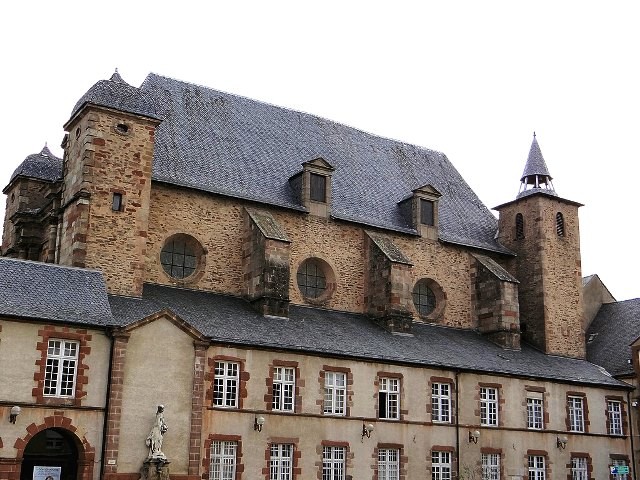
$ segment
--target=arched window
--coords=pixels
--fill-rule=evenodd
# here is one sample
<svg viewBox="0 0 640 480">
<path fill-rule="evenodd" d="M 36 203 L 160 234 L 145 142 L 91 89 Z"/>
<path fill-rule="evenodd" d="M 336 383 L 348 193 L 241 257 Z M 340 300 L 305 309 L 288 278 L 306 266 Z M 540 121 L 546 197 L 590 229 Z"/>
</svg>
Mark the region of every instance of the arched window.
<svg viewBox="0 0 640 480">
<path fill-rule="evenodd" d="M 561 212 L 557 212 L 556 217 L 556 232 L 559 237 L 564 237 L 565 235 L 565 227 L 563 215 Z"/>
<path fill-rule="evenodd" d="M 515 221 L 515 225 L 516 229 L 515 236 L 516 240 L 523 239 L 524 239 L 524 221 L 523 216 L 521 213 L 517 213 L 516 216 Z"/>
</svg>

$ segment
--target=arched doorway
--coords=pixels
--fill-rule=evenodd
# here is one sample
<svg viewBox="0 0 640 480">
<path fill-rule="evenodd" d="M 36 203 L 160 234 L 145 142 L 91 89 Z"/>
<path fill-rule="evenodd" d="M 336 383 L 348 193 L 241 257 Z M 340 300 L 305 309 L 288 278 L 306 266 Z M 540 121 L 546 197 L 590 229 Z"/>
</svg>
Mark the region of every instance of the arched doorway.
<svg viewBox="0 0 640 480">
<path fill-rule="evenodd" d="M 49 428 L 39 432 L 29 441 L 24 450 L 22 461 L 20 480 L 33 480 L 34 467 L 60 467 L 60 480 L 76 480 L 78 472 L 78 448 L 73 434 L 63 429 L 57 428 Z"/>
</svg>

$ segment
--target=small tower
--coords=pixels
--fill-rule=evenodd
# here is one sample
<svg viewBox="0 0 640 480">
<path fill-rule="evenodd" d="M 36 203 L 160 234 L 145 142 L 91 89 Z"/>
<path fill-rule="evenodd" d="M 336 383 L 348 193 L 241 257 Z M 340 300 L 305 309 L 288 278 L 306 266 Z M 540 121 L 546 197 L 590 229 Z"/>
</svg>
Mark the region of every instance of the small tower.
<svg viewBox="0 0 640 480">
<path fill-rule="evenodd" d="M 534 132 L 533 140 L 521 180 L 520 190 L 515 200 L 496 207 L 499 213 L 499 241 L 517 254 L 512 272 L 519 282 L 518 295 L 522 340 L 548 353 L 584 359 L 585 353 L 582 314 L 582 284 L 578 210 L 581 204 L 559 197 L 551 183 L 551 178 Z"/>
<path fill-rule="evenodd" d="M 60 264 L 99 269 L 103 270 L 110 293 L 136 296 L 141 295 L 144 276 L 154 142 L 156 128 L 160 121 L 156 112 L 154 99 L 145 90 L 128 85 L 116 71 L 109 80 L 102 80 L 93 85 L 76 104 L 65 127 L 67 133 L 63 145 L 65 151 L 58 256 Z"/>
</svg>

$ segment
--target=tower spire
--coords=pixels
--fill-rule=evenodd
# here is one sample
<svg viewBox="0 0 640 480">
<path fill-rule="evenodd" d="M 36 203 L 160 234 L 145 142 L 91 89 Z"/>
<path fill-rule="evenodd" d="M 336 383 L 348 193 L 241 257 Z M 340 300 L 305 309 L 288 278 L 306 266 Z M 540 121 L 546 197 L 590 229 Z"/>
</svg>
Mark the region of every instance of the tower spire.
<svg viewBox="0 0 640 480">
<path fill-rule="evenodd" d="M 518 198 L 540 192 L 555 196 L 557 196 L 551 181 L 552 179 L 547 167 L 537 140 L 535 130 L 533 134 L 533 139 L 523 173 L 521 177 L 521 183 L 519 192 L 516 198 Z"/>
</svg>

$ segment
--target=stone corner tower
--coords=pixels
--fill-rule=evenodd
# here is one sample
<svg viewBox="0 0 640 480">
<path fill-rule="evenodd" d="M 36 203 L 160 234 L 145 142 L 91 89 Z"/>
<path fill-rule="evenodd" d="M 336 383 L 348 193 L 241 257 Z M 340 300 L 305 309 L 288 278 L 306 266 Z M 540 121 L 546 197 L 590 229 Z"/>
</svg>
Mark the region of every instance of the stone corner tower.
<svg viewBox="0 0 640 480">
<path fill-rule="evenodd" d="M 582 204 L 559 197 L 553 187 L 550 176 L 535 134 L 521 180 L 520 190 L 515 200 L 495 207 L 499 214 L 499 241 L 517 254 L 513 273 L 520 283 L 518 294 L 522 340 L 547 353 L 578 358 L 585 358 L 585 346 L 582 316 L 583 312 L 581 263 L 578 209 Z"/>
<path fill-rule="evenodd" d="M 64 160 L 58 253 L 57 260 L 59 264 L 100 269 L 103 273 L 110 293 L 137 296 L 141 295 L 144 276 L 155 131 L 160 122 L 149 93 L 126 83 L 116 71 L 109 80 L 102 80 L 93 85 L 77 103 L 68 122 L 64 126 L 67 133 L 63 142 Z"/>
</svg>

